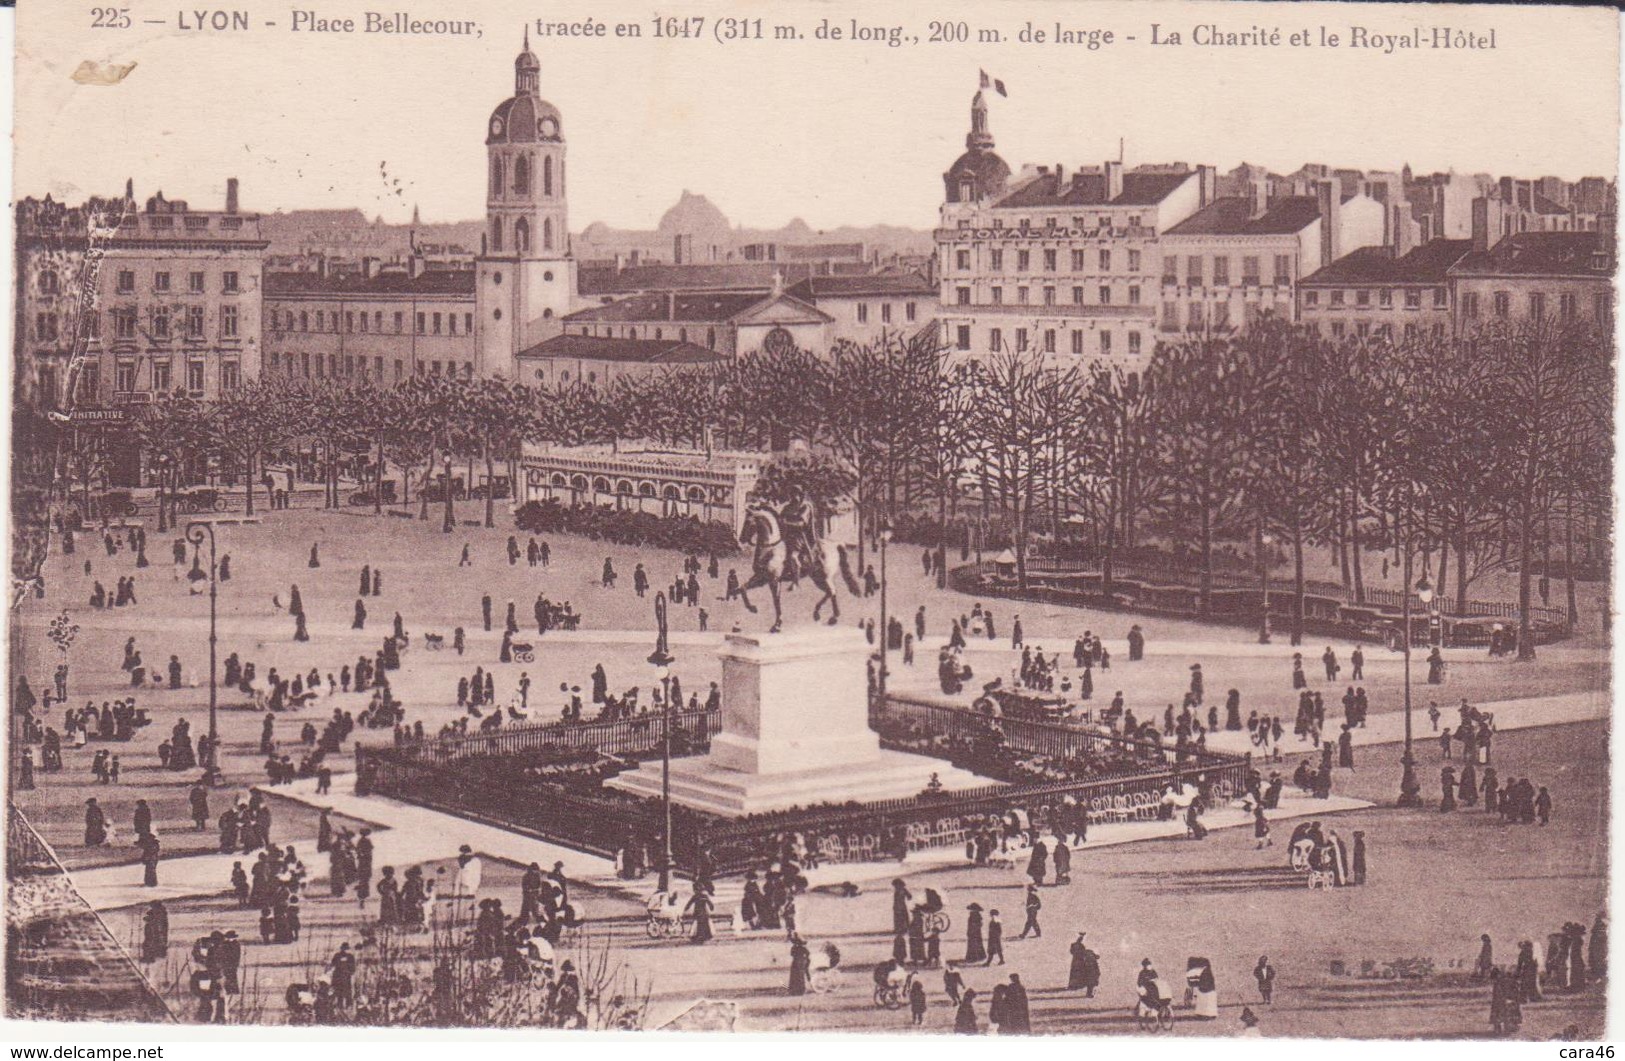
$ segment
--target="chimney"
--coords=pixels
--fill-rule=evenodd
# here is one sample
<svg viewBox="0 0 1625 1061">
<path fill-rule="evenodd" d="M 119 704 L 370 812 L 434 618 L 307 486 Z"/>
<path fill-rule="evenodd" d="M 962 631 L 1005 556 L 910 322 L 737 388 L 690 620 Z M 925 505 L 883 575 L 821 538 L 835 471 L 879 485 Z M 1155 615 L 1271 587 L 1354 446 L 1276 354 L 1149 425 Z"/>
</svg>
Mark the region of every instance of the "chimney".
<svg viewBox="0 0 1625 1061">
<path fill-rule="evenodd" d="M 616 252 L 614 260 L 615 266 L 615 271 L 617 275 L 621 274 L 624 270 L 626 265 L 624 253 L 620 252 Z"/>
<path fill-rule="evenodd" d="M 1115 159 L 1104 162 L 1105 186 L 1105 197 L 1108 202 L 1114 201 L 1123 194 L 1123 163 Z"/>
<path fill-rule="evenodd" d="M 1250 181 L 1251 201 L 1250 218 L 1257 219 L 1269 211 L 1269 188 L 1267 180 L 1260 178 L 1254 178 Z"/>
<path fill-rule="evenodd" d="M 1315 183 L 1320 229 L 1320 247 L 1322 267 L 1336 260 L 1340 250 L 1340 183 L 1334 179 L 1321 179 Z"/>
<path fill-rule="evenodd" d="M 225 213 L 230 214 L 237 214 L 239 208 L 238 187 L 238 178 L 232 177 L 226 181 L 226 196 Z"/>
<path fill-rule="evenodd" d="M 1492 244 L 1490 225 L 1489 199 L 1483 196 L 1473 199 L 1471 231 L 1472 247 L 1474 252 L 1487 252 Z"/>
<path fill-rule="evenodd" d="M 1216 168 L 1211 165 L 1199 165 L 1197 169 L 1199 189 L 1199 209 L 1207 206 L 1213 203 L 1216 197 Z"/>
<path fill-rule="evenodd" d="M 423 271 L 424 260 L 419 254 L 413 254 L 408 256 L 407 262 L 408 274 L 410 278 L 417 278 Z M 374 275 L 369 271 L 369 276 Z M 376 262 L 376 258 L 371 261 Z"/>
<path fill-rule="evenodd" d="M 365 276 L 369 279 L 377 277 L 381 270 L 381 259 L 375 256 L 364 256 L 362 260 L 363 271 Z M 409 262 L 415 262 L 417 256 L 413 255 L 409 258 Z"/>
</svg>

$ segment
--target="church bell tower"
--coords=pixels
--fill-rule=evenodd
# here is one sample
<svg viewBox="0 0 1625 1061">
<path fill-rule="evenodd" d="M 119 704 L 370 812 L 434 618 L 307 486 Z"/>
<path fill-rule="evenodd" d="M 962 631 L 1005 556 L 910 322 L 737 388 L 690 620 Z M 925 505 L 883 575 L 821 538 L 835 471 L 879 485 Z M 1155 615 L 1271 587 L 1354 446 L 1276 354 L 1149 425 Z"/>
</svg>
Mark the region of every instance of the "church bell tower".
<svg viewBox="0 0 1625 1061">
<path fill-rule="evenodd" d="M 486 127 L 487 165 L 487 216 L 476 272 L 477 338 L 481 373 L 514 376 L 514 355 L 558 331 L 557 319 L 571 311 L 576 290 L 576 263 L 571 253 L 566 200 L 566 150 L 559 110 L 539 96 L 540 63 L 529 47 L 527 30 L 523 49 L 515 61 L 514 94 L 494 109 Z"/>
</svg>

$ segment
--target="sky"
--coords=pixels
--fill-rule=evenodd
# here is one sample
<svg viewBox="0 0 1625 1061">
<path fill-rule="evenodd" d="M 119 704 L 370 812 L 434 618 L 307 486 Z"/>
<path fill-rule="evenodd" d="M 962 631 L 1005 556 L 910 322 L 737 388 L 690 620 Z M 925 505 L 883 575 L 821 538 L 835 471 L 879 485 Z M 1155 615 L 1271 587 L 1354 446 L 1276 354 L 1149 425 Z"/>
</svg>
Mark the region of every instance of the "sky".
<svg viewBox="0 0 1625 1061">
<path fill-rule="evenodd" d="M 115 194 L 131 176 L 139 199 L 156 192 L 218 209 L 227 177 L 239 177 L 246 211 L 355 207 L 398 223 L 418 205 L 427 222 L 483 216 L 486 119 L 513 90 L 513 61 L 527 24 L 541 65 L 541 94 L 561 109 L 569 154 L 570 225 L 651 228 L 685 189 L 708 196 L 735 224 L 774 228 L 798 216 L 816 229 L 882 223 L 931 228 L 942 198 L 941 174 L 961 151 L 980 69 L 1005 82 L 1009 98 L 989 97 L 998 152 L 1011 164 L 1097 165 L 1123 148 L 1127 164 L 1176 161 L 1231 167 L 1244 160 L 1288 173 L 1307 160 L 1366 169 L 1448 170 L 1527 176 L 1615 175 L 1618 153 L 1618 32 L 1613 11 L 1585 9 L 1037 0 L 843 3 L 685 0 L 679 13 L 707 18 L 702 38 L 654 39 L 652 0 L 413 0 L 414 17 L 475 20 L 480 37 L 293 32 L 291 7 L 266 0 L 240 0 L 252 16 L 250 31 L 212 33 L 178 28 L 175 3 L 131 0 L 129 29 L 92 29 L 80 5 L 27 3 L 18 12 L 17 195 Z M 1393 36 L 1417 26 L 1495 29 L 1495 50 L 1347 48 L 1351 27 Z M 796 27 L 805 40 L 717 41 L 712 21 L 722 14 Z M 1189 40 L 1194 27 L 1280 29 L 1280 47 L 1202 47 Z M 1100 48 L 1016 39 L 1030 21 L 1033 29 L 1110 29 L 1118 39 Z M 823 21 L 849 34 L 854 17 L 861 27 L 897 28 L 920 43 L 817 39 Z M 593 17 L 607 26 L 605 37 L 537 37 L 536 17 L 555 23 Z M 83 61 L 137 65 L 116 85 L 81 85 L 71 75 Z M 309 0 L 322 15 L 339 18 L 408 7 L 363 0 Z M 930 43 L 930 21 L 967 24 L 970 43 Z M 1346 43 L 1341 48 L 1291 46 L 1294 31 L 1317 37 L 1323 27 Z M 1151 45 L 1151 24 L 1185 38 L 1181 46 Z M 639 24 L 640 39 L 615 37 L 620 22 Z M 976 42 L 980 30 L 998 31 L 1002 43 Z"/>
</svg>

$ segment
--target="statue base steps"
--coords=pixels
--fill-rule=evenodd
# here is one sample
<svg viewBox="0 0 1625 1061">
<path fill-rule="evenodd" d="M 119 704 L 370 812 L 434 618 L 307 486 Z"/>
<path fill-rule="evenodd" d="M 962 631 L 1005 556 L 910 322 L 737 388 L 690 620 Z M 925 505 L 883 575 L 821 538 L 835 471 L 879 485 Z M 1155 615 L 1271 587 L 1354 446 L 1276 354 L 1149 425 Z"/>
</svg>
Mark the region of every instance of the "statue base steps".
<svg viewBox="0 0 1625 1061">
<path fill-rule="evenodd" d="M 730 817 L 820 805 L 873 802 L 918 796 L 925 790 L 933 773 L 947 792 L 981 787 L 995 783 L 938 759 L 882 749 L 866 760 L 839 766 L 764 774 L 725 769 L 708 757 L 677 758 L 671 762 L 671 790 L 673 802 L 703 812 Z M 605 783 L 631 794 L 659 799 L 661 795 L 661 763 L 652 760 Z"/>
</svg>

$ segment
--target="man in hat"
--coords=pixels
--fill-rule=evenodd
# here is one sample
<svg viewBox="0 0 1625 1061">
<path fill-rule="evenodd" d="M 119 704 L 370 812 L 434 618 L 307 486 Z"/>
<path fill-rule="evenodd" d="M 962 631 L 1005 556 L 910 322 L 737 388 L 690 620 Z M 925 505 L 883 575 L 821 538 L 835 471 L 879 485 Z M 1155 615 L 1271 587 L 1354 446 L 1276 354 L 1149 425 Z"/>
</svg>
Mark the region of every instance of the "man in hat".
<svg viewBox="0 0 1625 1061">
<path fill-rule="evenodd" d="M 1028 883 L 1025 901 L 1025 909 L 1026 917 L 1022 931 L 1018 938 L 1025 939 L 1030 936 L 1042 938 L 1042 931 L 1038 921 L 1039 910 L 1042 906 L 1042 901 L 1038 893 L 1037 883 Z"/>
<path fill-rule="evenodd" d="M 458 866 L 451 896 L 458 899 L 464 898 L 473 899 L 479 890 L 483 868 L 481 860 L 473 852 L 471 847 L 465 844 L 460 846 L 457 862 Z"/>
</svg>

